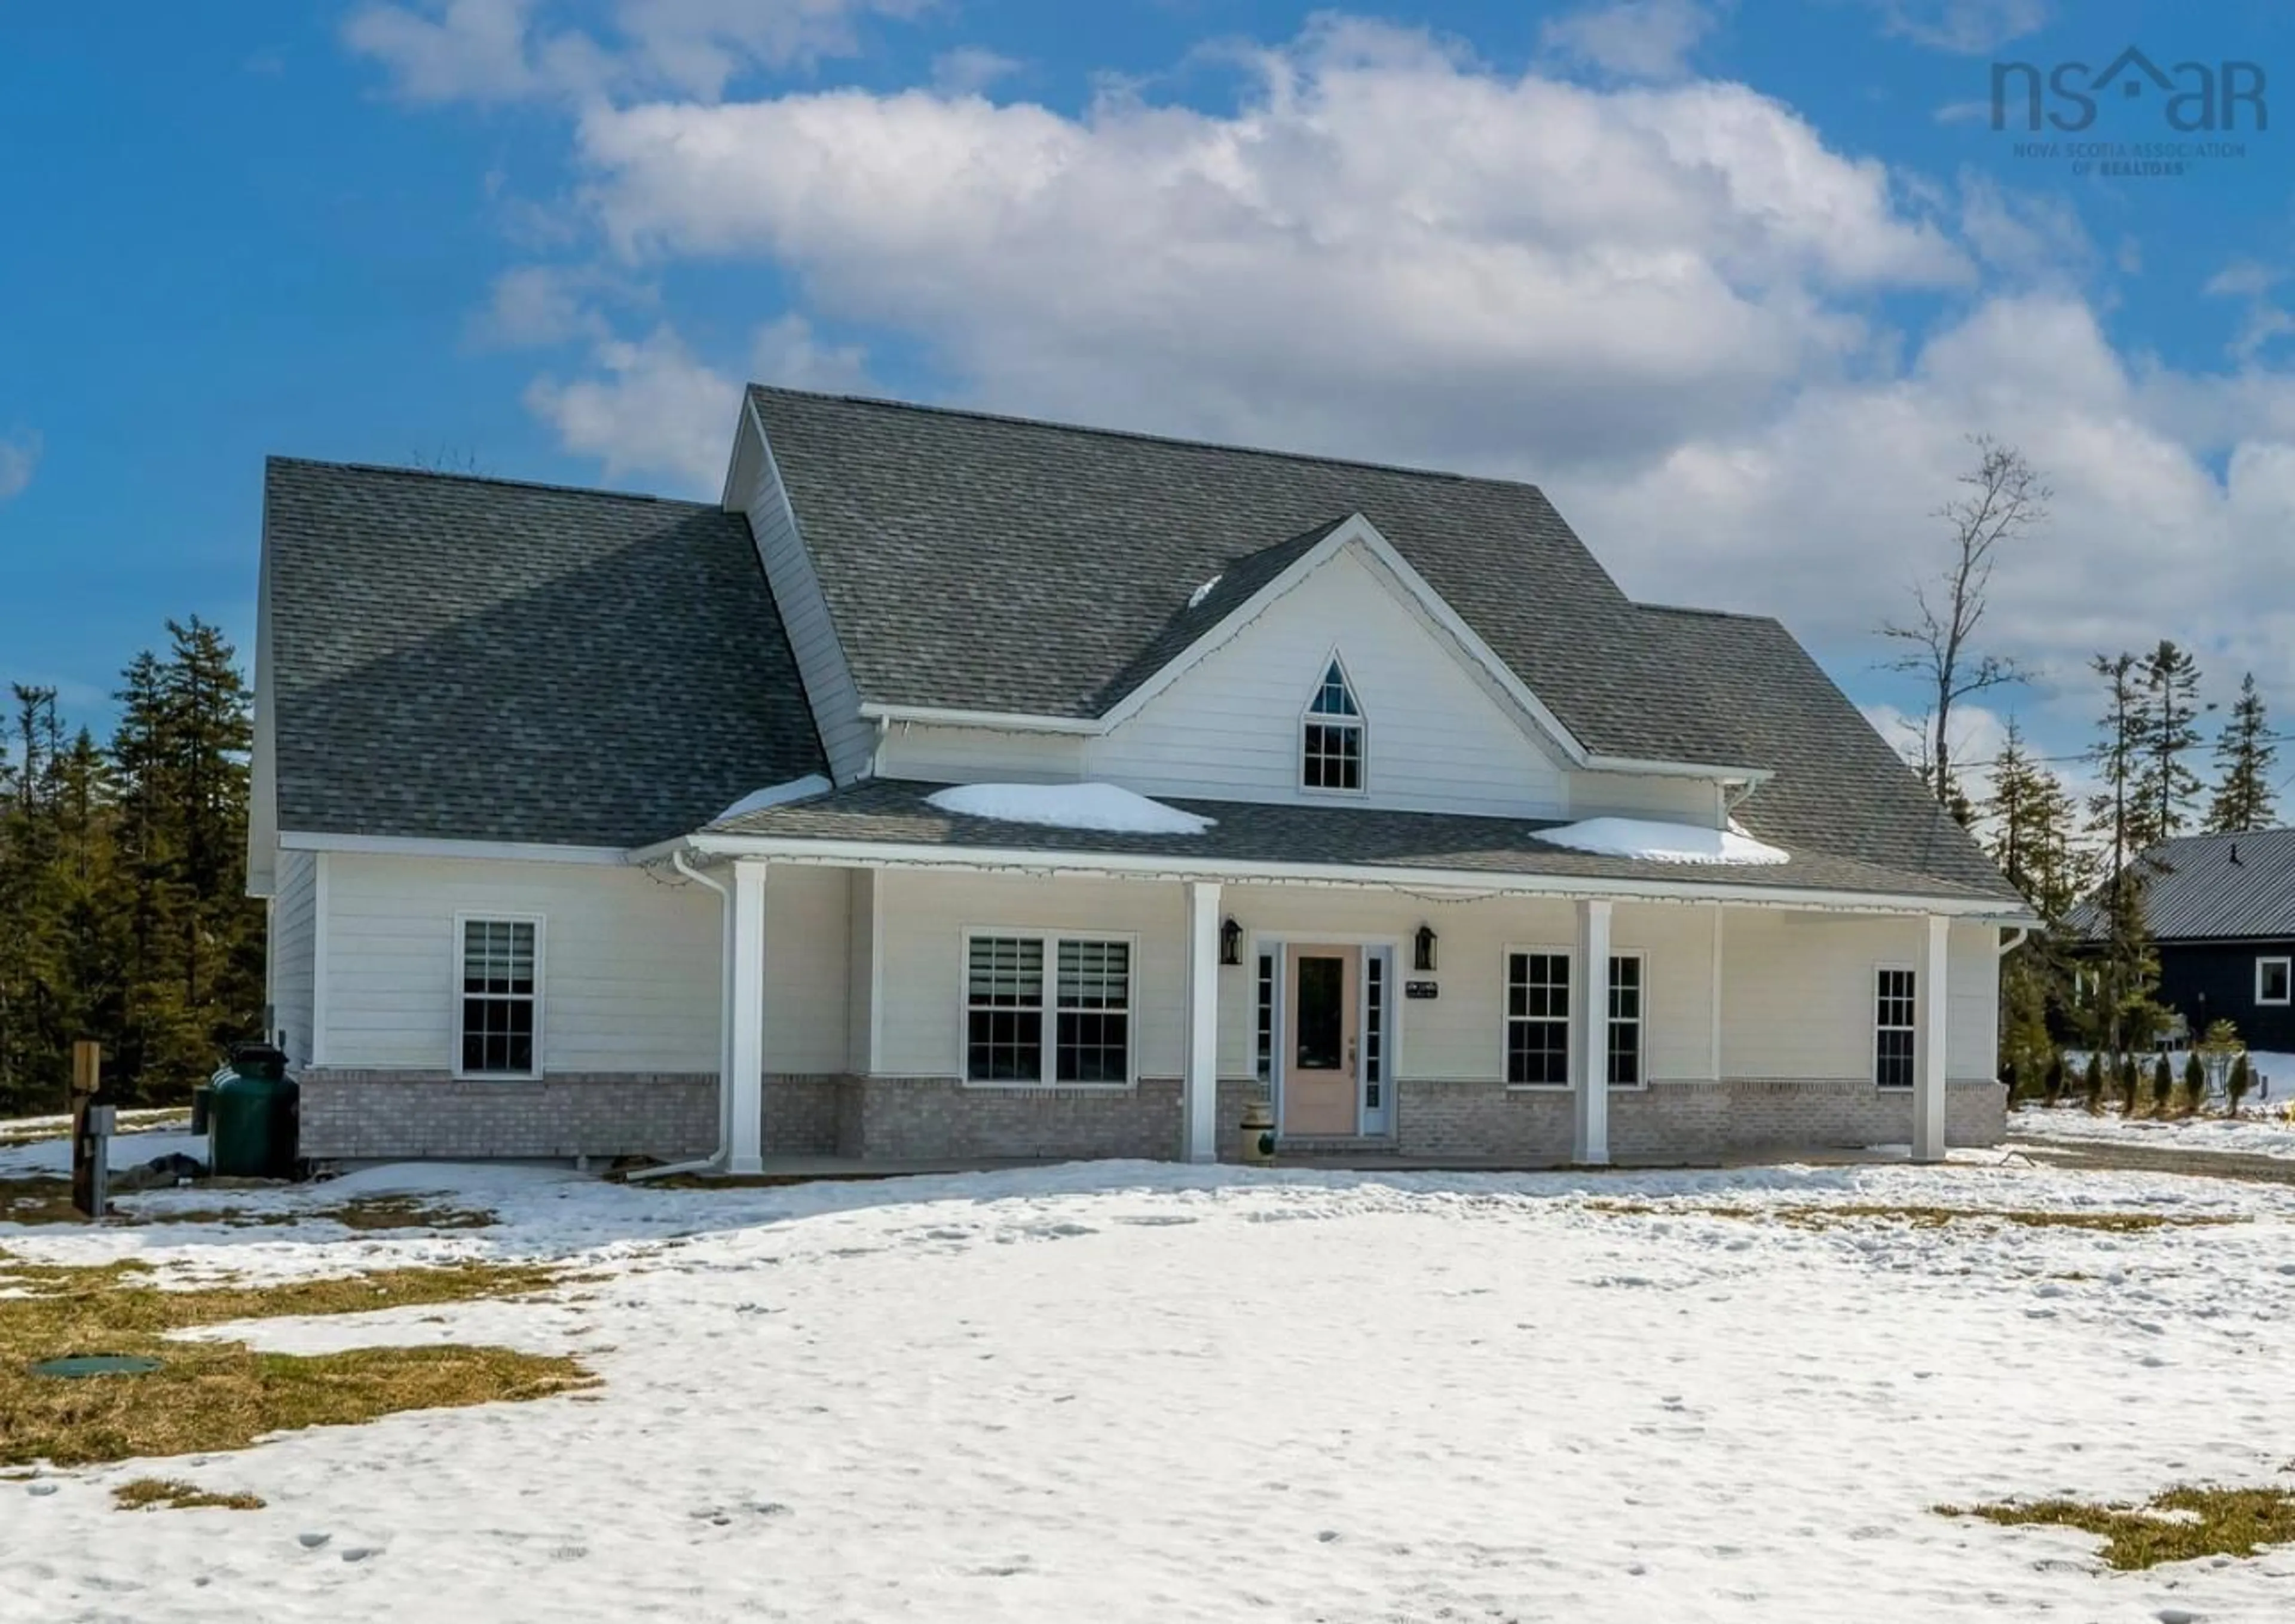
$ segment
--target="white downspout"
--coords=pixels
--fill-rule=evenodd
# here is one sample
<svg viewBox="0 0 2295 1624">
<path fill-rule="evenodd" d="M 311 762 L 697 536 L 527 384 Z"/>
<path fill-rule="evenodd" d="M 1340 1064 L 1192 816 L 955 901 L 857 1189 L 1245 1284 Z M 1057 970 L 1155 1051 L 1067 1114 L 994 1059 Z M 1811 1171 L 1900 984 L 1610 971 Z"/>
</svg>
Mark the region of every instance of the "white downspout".
<svg viewBox="0 0 2295 1624">
<path fill-rule="evenodd" d="M 2029 937 L 2030 928 L 2024 926 L 2011 927 L 2013 933 L 2003 939 L 1996 949 L 1997 957 L 2005 959 L 2007 954 L 2024 943 Z"/>
<path fill-rule="evenodd" d="M 721 1016 L 720 1098 L 718 1146 L 713 1154 L 706 1158 L 636 1171 L 626 1175 L 629 1183 L 687 1173 L 715 1171 L 723 1169 L 728 1155 L 727 1132 L 729 1114 L 727 1099 L 731 1067 L 726 1056 L 723 1029 L 731 986 L 730 948 L 721 951 Z M 673 851 L 669 857 L 670 865 L 686 880 L 699 884 L 720 895 L 722 910 L 729 914 L 734 903 L 729 887 L 689 864 L 682 851 Z"/>
</svg>

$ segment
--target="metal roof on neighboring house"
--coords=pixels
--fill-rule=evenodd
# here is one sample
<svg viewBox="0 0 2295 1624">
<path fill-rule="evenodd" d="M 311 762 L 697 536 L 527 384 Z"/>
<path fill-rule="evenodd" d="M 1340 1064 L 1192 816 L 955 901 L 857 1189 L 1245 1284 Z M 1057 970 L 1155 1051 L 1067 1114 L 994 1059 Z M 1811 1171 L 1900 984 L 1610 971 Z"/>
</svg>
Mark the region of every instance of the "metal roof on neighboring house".
<svg viewBox="0 0 2295 1624">
<path fill-rule="evenodd" d="M 2155 940 L 2295 939 L 2295 828 L 2185 837 L 2162 843 L 2146 854 L 2145 913 L 2148 928 Z"/>
<path fill-rule="evenodd" d="M 306 832 L 626 846 L 690 830 L 757 787 L 825 770 L 813 722 L 744 518 L 714 505 L 406 470 L 274 458 L 267 466 L 265 507 L 268 631 L 279 828 Z"/>
</svg>

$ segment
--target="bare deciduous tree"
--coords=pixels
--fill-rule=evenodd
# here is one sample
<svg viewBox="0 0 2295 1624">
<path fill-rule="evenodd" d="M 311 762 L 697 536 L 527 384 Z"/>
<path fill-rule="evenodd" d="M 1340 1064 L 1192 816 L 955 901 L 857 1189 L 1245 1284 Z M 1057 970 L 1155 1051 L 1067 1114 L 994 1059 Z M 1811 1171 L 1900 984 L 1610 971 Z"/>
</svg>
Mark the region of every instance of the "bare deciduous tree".
<svg viewBox="0 0 2295 1624">
<path fill-rule="evenodd" d="M 1951 764 L 1949 730 L 1955 705 L 1986 690 L 2024 679 L 2013 658 L 1978 652 L 1972 642 L 1987 609 L 1989 584 L 2000 546 L 2046 519 L 2052 490 L 2018 450 L 1986 434 L 1969 437 L 1976 461 L 1958 480 L 1963 491 L 1934 513 L 1949 527 L 1954 541 L 1947 567 L 1937 579 L 1914 584 L 1915 614 L 1907 623 L 1883 623 L 1881 635 L 1911 646 L 1887 668 L 1918 674 L 1930 692 L 1923 755 L 1931 788 L 1941 804 L 1951 807 L 1958 792 Z"/>
</svg>

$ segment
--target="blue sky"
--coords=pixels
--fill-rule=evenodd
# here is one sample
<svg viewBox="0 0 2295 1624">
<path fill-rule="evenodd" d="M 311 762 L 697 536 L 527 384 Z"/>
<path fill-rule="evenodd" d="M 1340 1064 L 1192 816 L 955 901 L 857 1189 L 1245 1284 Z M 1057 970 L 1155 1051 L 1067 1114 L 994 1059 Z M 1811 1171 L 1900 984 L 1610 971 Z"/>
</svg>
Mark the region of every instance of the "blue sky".
<svg viewBox="0 0 2295 1624">
<path fill-rule="evenodd" d="M 2295 709 L 2295 379 L 2281 273 L 2295 244 L 2295 137 L 2274 131 L 2176 136 L 2150 102 L 2105 103 L 2087 139 L 2242 142 L 2171 176 L 2083 175 L 2066 154 L 2021 156 L 1984 107 L 1994 59 L 2099 64 L 2136 43 L 2163 62 L 2251 61 L 2295 102 L 2295 29 L 2269 0 L 2185 7 L 2015 0 L 1649 0 L 1553 7 L 1452 0 L 1373 12 L 1218 0 L 619 0 L 135 7 L 0 9 L 0 678 L 57 683 L 75 713 L 99 721 L 117 668 L 170 616 L 199 612 L 249 640 L 264 454 L 466 464 L 500 475 L 706 494 L 744 375 L 1533 477 L 1637 594 L 1780 613 L 1862 702 L 1911 707 L 1868 631 L 1932 562 L 1963 434 L 1984 429 L 2024 446 L 2058 488 L 2052 524 L 1998 577 L 1994 635 L 2042 679 L 1972 719 L 1975 748 L 2008 709 L 2060 749 L 2083 735 L 2083 654 L 2174 636 L 2200 649 L 2217 692 L 2251 665 L 2283 710 Z"/>
</svg>

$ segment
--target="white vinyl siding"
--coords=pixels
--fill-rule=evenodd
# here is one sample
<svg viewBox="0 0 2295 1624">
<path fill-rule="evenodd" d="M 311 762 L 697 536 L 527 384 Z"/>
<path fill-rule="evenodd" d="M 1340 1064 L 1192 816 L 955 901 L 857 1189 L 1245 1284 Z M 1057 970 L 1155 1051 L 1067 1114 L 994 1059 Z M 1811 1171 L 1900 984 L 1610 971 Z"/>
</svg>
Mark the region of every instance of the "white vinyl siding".
<svg viewBox="0 0 2295 1624">
<path fill-rule="evenodd" d="M 1274 603 L 1229 642 L 1204 657 L 1106 736 L 1089 741 L 1082 751 L 1084 774 L 1156 795 L 1327 804 L 1330 796 L 1301 787 L 1302 714 L 1331 660 L 1335 632 L 1343 639 L 1346 676 L 1374 734 L 1367 790 L 1359 804 L 1384 808 L 1513 815 L 1561 816 L 1566 797 L 1562 772 L 1487 686 L 1462 665 L 1457 648 L 1387 584 L 1384 572 L 1352 548 L 1338 553 Z"/>
<path fill-rule="evenodd" d="M 310 852 L 288 851 L 279 853 L 275 871 L 276 887 L 270 904 L 267 951 L 267 979 L 274 1031 L 285 1034 L 282 1045 L 292 1065 L 298 1068 L 310 1063 L 314 1008 L 314 957 L 316 950 L 317 856 Z"/>
<path fill-rule="evenodd" d="M 757 551 L 798 668 L 834 780 L 840 786 L 868 774 L 875 743 L 875 726 L 860 715 L 858 690 L 828 608 L 813 561 L 801 539 L 798 524 L 768 444 L 760 443 L 755 413 L 745 411 L 737 460 L 737 477 L 746 476 L 748 489 L 731 493 L 731 499 L 745 509 Z"/>
<path fill-rule="evenodd" d="M 1169 1079 L 1180 1075 L 1186 1042 L 1182 899 L 1178 885 L 937 875 L 887 869 L 877 879 L 884 889 L 881 985 L 886 990 L 878 1067 L 881 1074 L 963 1078 L 967 1070 L 963 992 L 968 980 L 967 935 L 1031 934 L 1131 943 L 1130 974 L 1131 1073 L 1136 1077 Z M 1248 1032 L 1252 990 L 1245 970 L 1221 971 L 1221 1015 L 1238 1013 Z M 1249 1049 L 1244 1049 L 1237 1075 L 1249 1075 Z"/>
<path fill-rule="evenodd" d="M 718 895 L 698 885 L 670 885 L 631 868 L 516 861 L 429 859 L 337 853 L 328 854 L 325 1066 L 448 1073 L 458 1058 L 457 916 L 546 918 L 541 1073 L 715 1073 L 718 1065 L 723 922 Z M 767 884 L 765 1067 L 771 1073 L 834 1074 L 846 1068 L 849 892 L 842 869 L 774 868 Z"/>
<path fill-rule="evenodd" d="M 1881 964 L 1917 965 L 1925 959 L 1927 924 L 1922 918 L 1870 918 L 1736 909 L 1727 915 L 1723 998 L 1725 1071 L 1734 1076 L 1782 1080 L 1870 1080 L 1873 1074 L 1874 967 Z M 1990 1078 L 1997 1069 L 1997 929 L 1989 926 L 1961 923 L 1951 927 L 1948 950 L 1948 1073 L 1953 1079 Z"/>
</svg>

